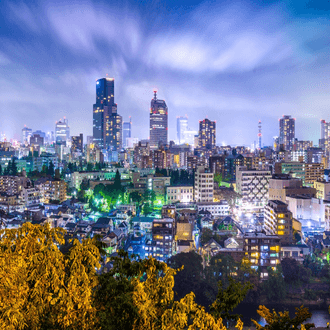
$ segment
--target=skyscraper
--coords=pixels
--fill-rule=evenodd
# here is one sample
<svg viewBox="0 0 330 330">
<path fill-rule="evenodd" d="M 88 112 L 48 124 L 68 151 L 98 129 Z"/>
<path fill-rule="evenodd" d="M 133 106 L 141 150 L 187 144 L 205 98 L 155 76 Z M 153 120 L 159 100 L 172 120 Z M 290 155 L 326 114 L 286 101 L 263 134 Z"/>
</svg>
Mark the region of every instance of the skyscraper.
<svg viewBox="0 0 330 330">
<path fill-rule="evenodd" d="M 181 144 L 186 143 L 185 137 L 185 133 L 188 129 L 188 117 L 186 116 L 179 116 L 181 117 L 177 117 L 177 139 L 180 145 Z"/>
<path fill-rule="evenodd" d="M 127 148 L 127 139 L 130 138 L 131 138 L 131 128 L 132 126 L 131 117 L 129 117 L 129 122 L 123 122 L 123 148 Z"/>
<path fill-rule="evenodd" d="M 295 138 L 295 119 L 290 116 L 286 115 L 283 115 L 283 118 L 280 118 L 279 123 L 279 144 L 284 146 L 284 149 L 289 151 L 293 149 Z"/>
<path fill-rule="evenodd" d="M 32 136 L 32 129 L 25 126 L 22 130 L 22 142 L 23 144 L 28 143 L 29 145 L 30 141 L 30 137 Z"/>
<path fill-rule="evenodd" d="M 202 121 L 199 122 L 199 127 L 198 144 L 199 148 L 204 149 L 212 149 L 215 147 L 216 143 L 216 123 L 215 121 L 211 121 L 207 118 Z"/>
<path fill-rule="evenodd" d="M 57 122 L 56 121 L 55 130 L 55 140 L 56 144 L 66 145 L 68 140 L 69 142 L 70 140 L 70 129 L 68 125 L 68 121 L 64 116 L 64 120 L 63 121 L 61 120 Z"/>
<path fill-rule="evenodd" d="M 165 145 L 168 143 L 168 109 L 166 104 L 164 100 L 157 99 L 157 93 L 158 92 L 154 91 L 154 97 L 151 101 L 150 116 L 150 148 L 157 149 L 160 144 Z"/>
<path fill-rule="evenodd" d="M 117 112 L 117 104 L 114 103 L 114 78 L 102 78 L 96 81 L 96 102 L 93 106 L 93 142 L 103 149 L 120 150 L 122 146 L 122 117 Z"/>
<path fill-rule="evenodd" d="M 319 145 L 323 150 L 327 150 L 329 146 L 330 125 L 330 123 L 325 121 L 326 120 L 321 120 L 321 137 L 319 141 Z"/>
</svg>

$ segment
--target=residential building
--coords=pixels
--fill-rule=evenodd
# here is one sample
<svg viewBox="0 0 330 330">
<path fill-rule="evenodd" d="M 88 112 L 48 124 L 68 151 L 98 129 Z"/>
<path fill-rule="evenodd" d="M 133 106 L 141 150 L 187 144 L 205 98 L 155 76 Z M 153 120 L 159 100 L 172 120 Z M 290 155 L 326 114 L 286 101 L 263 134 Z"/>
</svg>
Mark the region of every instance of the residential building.
<svg viewBox="0 0 330 330">
<path fill-rule="evenodd" d="M 324 168 L 322 163 L 307 163 L 309 164 L 305 164 L 305 183 L 308 184 L 313 185 L 315 181 L 320 180 L 323 178 L 324 174 Z"/>
<path fill-rule="evenodd" d="M 176 251 L 177 253 L 184 252 L 188 252 L 190 251 L 195 247 L 193 234 L 194 226 L 193 222 L 189 222 L 188 220 L 178 220 L 176 224 L 176 233 L 175 237 L 176 247 Z"/>
<path fill-rule="evenodd" d="M 174 247 L 175 225 L 175 220 L 171 218 L 167 218 L 163 219 L 154 219 L 152 226 L 152 239 L 156 247 L 156 251 L 153 251 L 152 256 L 160 261 L 167 261 L 172 255 L 174 251 Z"/>
<path fill-rule="evenodd" d="M 286 150 L 292 150 L 294 146 L 295 138 L 295 119 L 290 116 L 284 114 L 283 118 L 279 118 L 279 144 L 283 146 L 285 151 Z"/>
<path fill-rule="evenodd" d="M 251 233 L 245 233 L 243 237 L 243 248 L 245 255 L 249 260 L 255 270 L 259 270 L 262 278 L 267 280 L 268 274 L 267 268 L 271 267 L 275 270 L 280 263 L 280 240 L 279 236 L 275 235 L 267 235 L 263 233 L 253 232 Z"/>
<path fill-rule="evenodd" d="M 288 205 L 280 200 L 270 200 L 265 207 L 264 220 L 264 229 L 268 235 L 277 235 L 281 238 L 281 242 L 286 243 L 291 243 L 292 241 L 293 230 L 292 225 L 292 213 L 288 209 Z"/>
<path fill-rule="evenodd" d="M 71 150 L 74 152 L 81 152 L 81 154 L 84 150 L 83 145 L 83 135 L 82 133 L 77 136 L 73 136 L 71 137 L 72 143 Z"/>
<path fill-rule="evenodd" d="M 166 199 L 167 203 L 174 203 L 178 202 L 183 203 L 189 203 L 193 202 L 194 198 L 194 190 L 193 192 L 194 187 L 192 186 L 170 186 L 166 187 Z"/>
<path fill-rule="evenodd" d="M 241 196 L 241 200 L 243 205 L 265 206 L 268 201 L 269 184 L 269 180 L 271 177 L 271 171 L 256 170 L 254 169 L 248 170 L 246 166 L 238 166 L 236 170 L 236 190 Z"/>
<path fill-rule="evenodd" d="M 330 183 L 328 180 L 324 180 L 320 179 L 315 181 L 314 180 L 314 185 L 313 185 L 316 190 L 316 198 L 324 200 L 330 200 Z"/>
<path fill-rule="evenodd" d="M 218 202 L 196 202 L 196 204 L 198 212 L 204 211 L 208 211 L 214 217 L 223 217 L 229 215 L 229 206 L 227 201 L 226 200 L 222 200 Z"/>
<path fill-rule="evenodd" d="M 164 100 L 157 99 L 157 91 L 154 91 L 154 97 L 151 101 L 150 112 L 150 149 L 156 149 L 160 146 L 168 145 L 168 109 L 166 104 Z"/>
<path fill-rule="evenodd" d="M 216 142 L 216 123 L 215 121 L 211 121 L 207 118 L 202 121 L 199 122 L 199 130 L 198 145 L 200 149 L 207 149 L 211 150 L 215 148 Z"/>
<path fill-rule="evenodd" d="M 204 203 L 207 202 L 213 202 L 213 197 L 214 183 L 213 178 L 214 174 L 209 171 L 209 170 L 202 166 L 198 166 L 195 175 L 195 181 L 194 185 L 195 195 L 195 201 Z"/>
<path fill-rule="evenodd" d="M 275 174 L 269 180 L 269 200 L 279 200 L 286 203 L 286 196 L 291 195 L 303 195 L 311 197 L 315 196 L 316 192 L 315 188 L 309 187 L 303 187 L 302 180 L 297 178 L 293 178 L 288 174 Z"/>
</svg>

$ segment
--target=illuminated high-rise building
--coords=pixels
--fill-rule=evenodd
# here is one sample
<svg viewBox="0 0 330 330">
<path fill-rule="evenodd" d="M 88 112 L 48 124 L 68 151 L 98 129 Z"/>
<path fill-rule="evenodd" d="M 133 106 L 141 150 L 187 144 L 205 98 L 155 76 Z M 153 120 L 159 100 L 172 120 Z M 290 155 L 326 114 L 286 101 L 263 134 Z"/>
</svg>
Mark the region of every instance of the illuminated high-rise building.
<svg viewBox="0 0 330 330">
<path fill-rule="evenodd" d="M 168 144 L 168 109 L 166 104 L 164 100 L 157 99 L 157 93 L 158 92 L 154 91 L 154 97 L 151 101 L 150 114 L 150 148 L 157 149 L 160 145 L 164 145 Z"/>
<path fill-rule="evenodd" d="M 127 143 L 128 145 L 127 139 L 131 138 L 131 130 L 132 126 L 131 117 L 129 117 L 129 122 L 123 122 L 123 148 L 127 148 Z"/>
<path fill-rule="evenodd" d="M 283 146 L 285 150 L 289 151 L 293 149 L 295 140 L 295 119 L 290 116 L 286 115 L 282 115 L 284 116 L 279 120 L 279 144 Z"/>
<path fill-rule="evenodd" d="M 68 121 L 64 116 L 64 120 L 62 122 L 62 118 L 60 121 L 56 122 L 55 129 L 55 140 L 56 144 L 66 145 L 69 140 L 70 142 L 70 129 L 68 125 Z"/>
<path fill-rule="evenodd" d="M 22 143 L 25 144 L 25 143 L 29 144 L 30 142 L 30 138 L 32 135 L 32 129 L 25 126 L 22 130 Z"/>
<path fill-rule="evenodd" d="M 329 147 L 330 133 L 330 122 L 326 122 L 325 120 L 321 120 L 321 137 L 319 141 L 319 147 L 323 149 L 324 150 L 328 151 Z"/>
<path fill-rule="evenodd" d="M 186 116 L 179 116 L 181 117 L 177 117 L 177 139 L 179 144 L 187 143 L 185 139 L 185 133 L 188 129 L 188 117 Z"/>
<path fill-rule="evenodd" d="M 114 103 L 114 78 L 102 78 L 96 81 L 96 102 L 93 106 L 93 142 L 103 149 L 120 150 L 122 146 L 122 117 L 117 112 L 117 104 Z"/>
<path fill-rule="evenodd" d="M 216 142 L 216 123 L 215 121 L 211 121 L 207 118 L 202 121 L 199 122 L 199 128 L 198 143 L 198 147 L 202 149 L 210 149 L 208 150 L 215 148 Z"/>
</svg>

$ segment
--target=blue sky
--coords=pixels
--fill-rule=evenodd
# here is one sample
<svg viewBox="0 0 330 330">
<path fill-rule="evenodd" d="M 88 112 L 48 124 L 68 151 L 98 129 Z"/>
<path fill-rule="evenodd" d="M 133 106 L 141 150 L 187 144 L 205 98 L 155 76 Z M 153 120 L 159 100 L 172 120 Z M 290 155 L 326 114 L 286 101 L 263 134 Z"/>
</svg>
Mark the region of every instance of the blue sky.
<svg viewBox="0 0 330 330">
<path fill-rule="evenodd" d="M 11 137 L 18 137 L 23 126 L 46 131 L 54 130 L 55 121 L 66 116 L 69 121 L 72 136 L 81 133 L 92 135 L 92 106 L 95 101 L 95 80 L 107 75 L 115 78 L 115 101 L 124 120 L 132 117 L 134 137 L 148 138 L 149 106 L 155 87 L 160 98 L 165 99 L 169 108 L 169 139 L 176 139 L 176 116 L 188 114 L 190 127 L 197 130 L 199 120 L 206 117 L 217 122 L 217 144 L 251 145 L 256 139 L 259 119 L 263 125 L 263 141 L 265 145 L 271 144 L 273 136 L 278 135 L 278 118 L 284 114 L 289 114 L 296 118 L 296 138 L 301 139 L 311 139 L 317 144 L 320 132 L 320 119 L 330 120 L 330 26 L 329 21 L 330 1 L 258 1 L 133 1 L 129 2 L 105 1 L 1 1 L 0 42 L 0 131 Z"/>
</svg>

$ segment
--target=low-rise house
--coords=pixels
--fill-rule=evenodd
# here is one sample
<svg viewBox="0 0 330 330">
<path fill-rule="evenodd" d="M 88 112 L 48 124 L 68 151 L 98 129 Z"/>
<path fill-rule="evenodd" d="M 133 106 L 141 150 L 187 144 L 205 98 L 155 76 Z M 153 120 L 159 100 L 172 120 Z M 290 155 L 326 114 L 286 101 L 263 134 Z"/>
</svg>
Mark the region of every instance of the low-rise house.
<svg viewBox="0 0 330 330">
<path fill-rule="evenodd" d="M 284 258 L 293 258 L 297 260 L 298 262 L 302 263 L 304 259 L 305 256 L 310 254 L 310 247 L 304 244 L 299 244 L 295 245 L 291 244 L 289 245 L 282 245 L 280 251 L 280 256 L 281 260 Z"/>
<path fill-rule="evenodd" d="M 137 224 L 139 224 L 141 229 L 147 232 L 151 232 L 152 228 L 152 224 L 154 219 L 153 217 L 134 217 L 132 220 L 133 226 Z"/>
</svg>

